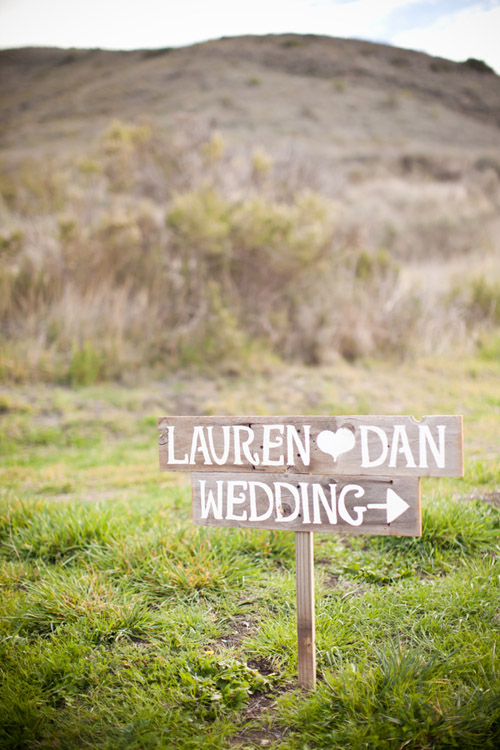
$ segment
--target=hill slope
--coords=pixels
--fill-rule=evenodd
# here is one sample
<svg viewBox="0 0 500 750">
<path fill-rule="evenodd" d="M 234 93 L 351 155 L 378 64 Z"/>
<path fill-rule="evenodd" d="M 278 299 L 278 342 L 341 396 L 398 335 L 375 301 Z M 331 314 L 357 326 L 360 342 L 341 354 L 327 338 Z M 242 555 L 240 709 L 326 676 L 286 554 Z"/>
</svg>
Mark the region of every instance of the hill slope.
<svg viewBox="0 0 500 750">
<path fill-rule="evenodd" d="M 142 114 L 154 116 L 164 127 L 175 129 L 196 117 L 214 123 L 235 142 L 260 142 L 271 145 L 295 142 L 305 150 L 330 155 L 352 151 L 380 151 L 465 148 L 473 151 L 500 148 L 500 76 L 420 53 L 377 44 L 318 36 L 282 35 L 278 36 L 227 38 L 179 49 L 114 52 L 97 50 L 24 49 L 0 51 L 1 146 L 5 149 L 35 147 L 58 149 L 88 141 L 114 117 L 126 119 Z"/>
<path fill-rule="evenodd" d="M 79 382 L 136 372 L 140 367 L 213 366 L 252 367 L 269 355 L 311 363 L 369 355 L 396 356 L 474 349 L 498 352 L 500 308 L 500 77 L 472 63 L 460 64 L 382 45 L 321 37 L 286 35 L 219 40 L 182 49 L 123 52 L 41 49 L 1 51 L 0 326 L 6 345 L 0 348 L 0 376 L 20 380 L 34 377 Z"/>
</svg>

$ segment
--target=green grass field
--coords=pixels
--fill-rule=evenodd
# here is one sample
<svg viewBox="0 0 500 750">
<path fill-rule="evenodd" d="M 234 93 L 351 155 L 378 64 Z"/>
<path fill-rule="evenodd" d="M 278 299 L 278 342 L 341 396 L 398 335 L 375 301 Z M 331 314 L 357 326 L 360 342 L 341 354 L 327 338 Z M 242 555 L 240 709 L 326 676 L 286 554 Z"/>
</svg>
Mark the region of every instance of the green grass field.
<svg viewBox="0 0 500 750">
<path fill-rule="evenodd" d="M 500 363 L 476 359 L 453 362 L 447 360 L 395 365 L 383 363 L 310 369 L 296 366 L 253 377 L 174 377 L 147 387 L 128 388 L 106 384 L 78 389 L 42 386 L 0 389 L 0 584 L 2 589 L 0 627 L 0 748 L 38 749 L 279 748 L 283 750 L 387 748 L 498 748 L 500 744 L 500 457 Z M 189 476 L 158 472 L 156 417 L 168 413 L 245 414 L 440 413 L 464 414 L 466 478 L 423 481 L 423 537 L 417 538 L 315 536 L 318 688 L 309 695 L 297 689 L 294 533 L 196 528 L 191 523 Z"/>
</svg>

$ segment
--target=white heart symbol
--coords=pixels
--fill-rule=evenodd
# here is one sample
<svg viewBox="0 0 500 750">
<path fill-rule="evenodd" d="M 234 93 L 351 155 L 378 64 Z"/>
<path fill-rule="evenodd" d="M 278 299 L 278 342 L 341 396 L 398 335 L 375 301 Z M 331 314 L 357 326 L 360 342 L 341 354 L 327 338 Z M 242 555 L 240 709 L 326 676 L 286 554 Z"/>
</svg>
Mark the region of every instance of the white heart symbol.
<svg viewBox="0 0 500 750">
<path fill-rule="evenodd" d="M 341 428 L 334 432 L 329 430 L 325 430 L 319 433 L 316 441 L 319 449 L 323 452 L 331 455 L 334 461 L 342 454 L 352 450 L 355 444 L 355 438 L 353 432 L 346 428 Z"/>
</svg>

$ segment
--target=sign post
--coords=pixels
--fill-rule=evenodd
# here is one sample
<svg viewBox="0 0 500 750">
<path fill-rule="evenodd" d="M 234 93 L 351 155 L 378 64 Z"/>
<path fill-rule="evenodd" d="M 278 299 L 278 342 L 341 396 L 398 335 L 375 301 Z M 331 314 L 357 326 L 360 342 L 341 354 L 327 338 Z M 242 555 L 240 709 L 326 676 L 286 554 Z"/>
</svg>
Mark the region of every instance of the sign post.
<svg viewBox="0 0 500 750">
<path fill-rule="evenodd" d="M 419 421 L 408 416 L 295 417 L 162 417 L 158 419 L 160 469 L 170 471 L 192 471 L 193 522 L 200 525 L 291 530 L 295 531 L 298 657 L 299 686 L 312 689 L 316 681 L 313 532 L 410 536 L 421 536 L 420 476 L 463 476 L 463 449 L 462 418 L 458 416 L 428 416 Z"/>
<path fill-rule="evenodd" d="M 314 687 L 316 683 L 315 619 L 314 596 L 314 568 L 313 545 L 313 532 L 296 531 L 295 536 L 296 570 L 296 591 L 297 625 L 298 669 L 298 680 L 299 686 L 308 689 Z"/>
</svg>

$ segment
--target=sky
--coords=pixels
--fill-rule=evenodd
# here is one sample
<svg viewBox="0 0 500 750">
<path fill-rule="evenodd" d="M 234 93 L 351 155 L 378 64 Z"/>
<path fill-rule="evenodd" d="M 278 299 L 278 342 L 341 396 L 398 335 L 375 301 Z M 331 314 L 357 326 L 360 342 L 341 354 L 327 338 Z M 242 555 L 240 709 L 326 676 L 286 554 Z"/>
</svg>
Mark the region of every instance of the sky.
<svg viewBox="0 0 500 750">
<path fill-rule="evenodd" d="M 471 57 L 482 59 L 500 74 L 500 0 L 0 0 L 0 48 L 27 46 L 45 46 L 117 49 L 176 47 L 225 36 L 294 32 L 328 35 L 382 42 L 417 50 L 458 61 Z"/>
</svg>

